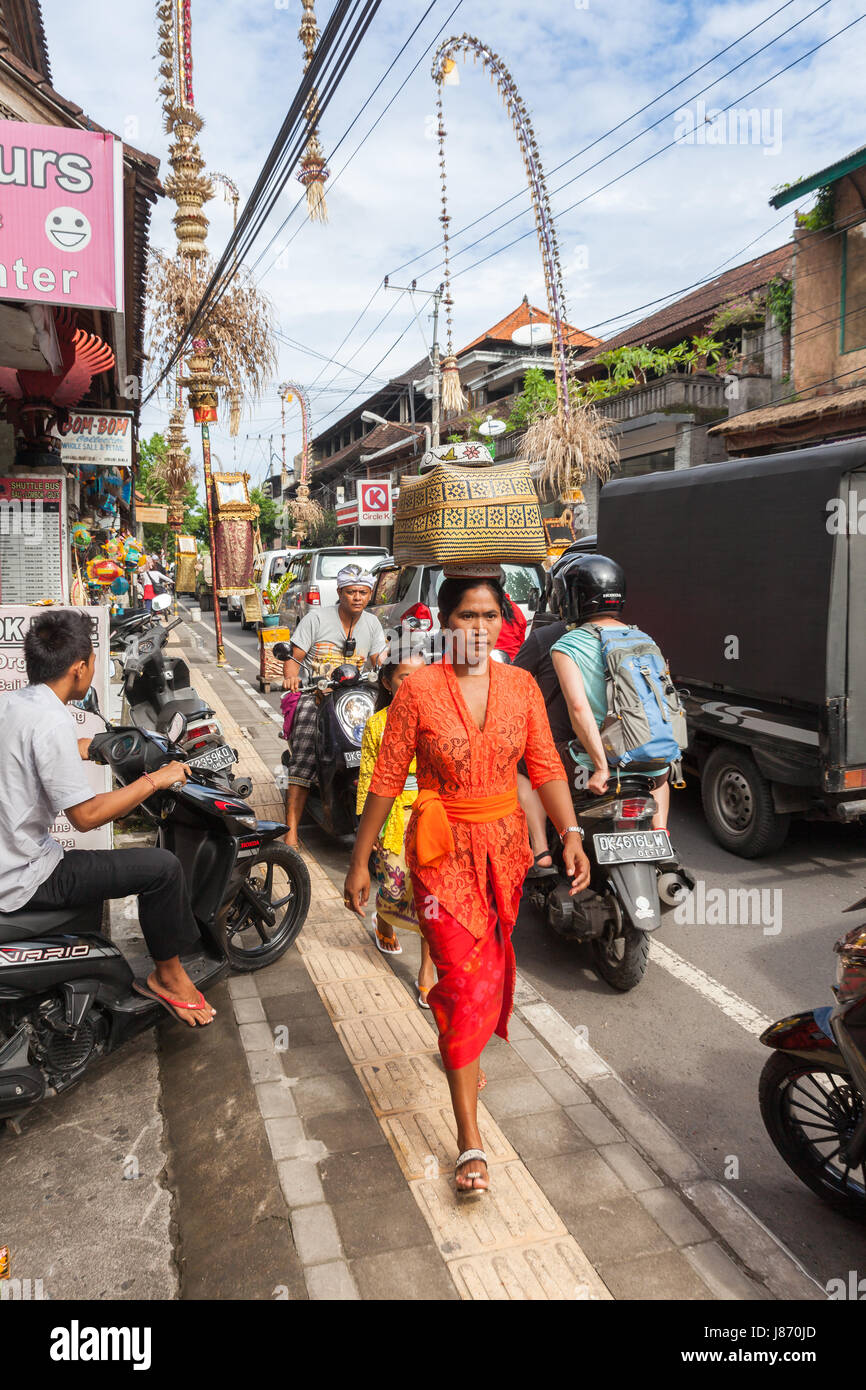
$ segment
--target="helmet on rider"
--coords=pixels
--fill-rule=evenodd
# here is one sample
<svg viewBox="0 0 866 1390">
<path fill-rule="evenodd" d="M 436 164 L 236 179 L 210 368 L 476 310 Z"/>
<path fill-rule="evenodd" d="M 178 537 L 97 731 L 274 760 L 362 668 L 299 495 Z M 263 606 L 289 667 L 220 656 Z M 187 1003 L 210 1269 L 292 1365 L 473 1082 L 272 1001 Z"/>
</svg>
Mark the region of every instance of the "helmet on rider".
<svg viewBox="0 0 866 1390">
<path fill-rule="evenodd" d="M 547 577 L 547 605 L 550 611 L 562 620 L 567 620 L 568 606 L 568 595 L 566 585 L 566 579 L 573 566 L 587 556 L 571 554 L 562 557 L 554 563 Z"/>
<path fill-rule="evenodd" d="M 564 577 L 566 596 L 563 615 L 570 622 L 581 624 L 597 616 L 618 617 L 625 602 L 626 588 L 625 574 L 621 567 L 609 557 L 598 554 L 579 557 L 568 569 Z"/>
</svg>

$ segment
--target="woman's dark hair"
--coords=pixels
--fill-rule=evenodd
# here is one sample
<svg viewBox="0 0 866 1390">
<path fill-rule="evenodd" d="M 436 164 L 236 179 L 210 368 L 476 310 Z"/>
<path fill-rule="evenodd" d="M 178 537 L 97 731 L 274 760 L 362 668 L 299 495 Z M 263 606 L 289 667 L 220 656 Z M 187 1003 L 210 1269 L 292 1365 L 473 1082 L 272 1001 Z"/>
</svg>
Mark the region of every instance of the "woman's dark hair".
<svg viewBox="0 0 866 1390">
<path fill-rule="evenodd" d="M 74 664 L 88 660 L 93 649 L 90 620 L 87 614 L 73 610 L 48 611 L 34 618 L 24 639 L 23 649 L 29 684 L 51 683 L 63 677 Z"/>
<path fill-rule="evenodd" d="M 443 618 L 446 622 L 458 606 L 467 590 L 488 586 L 495 596 L 504 620 L 510 622 L 514 617 L 514 611 L 501 582 L 495 578 L 461 577 L 451 577 L 444 580 L 438 592 L 437 603 Z"/>
<path fill-rule="evenodd" d="M 375 711 L 377 712 L 388 707 L 393 699 L 394 693 L 390 686 L 385 684 L 383 677 L 391 681 L 398 667 L 406 661 L 422 659 L 427 663 L 431 659 L 424 635 L 402 636 L 389 644 L 387 660 L 378 667 L 379 685 Z"/>
</svg>

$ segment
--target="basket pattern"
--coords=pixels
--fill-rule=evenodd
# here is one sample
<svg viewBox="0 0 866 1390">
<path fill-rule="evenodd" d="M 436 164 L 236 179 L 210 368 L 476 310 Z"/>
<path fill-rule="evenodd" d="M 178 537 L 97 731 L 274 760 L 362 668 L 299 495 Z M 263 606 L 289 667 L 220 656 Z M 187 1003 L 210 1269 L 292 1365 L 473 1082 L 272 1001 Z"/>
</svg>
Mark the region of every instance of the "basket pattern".
<svg viewBox="0 0 866 1390">
<path fill-rule="evenodd" d="M 402 478 L 395 514 L 394 555 L 398 563 L 491 562 L 537 562 L 546 559 L 546 542 L 538 500 L 527 464 L 512 464 L 483 468 L 440 465 L 421 477 Z"/>
</svg>

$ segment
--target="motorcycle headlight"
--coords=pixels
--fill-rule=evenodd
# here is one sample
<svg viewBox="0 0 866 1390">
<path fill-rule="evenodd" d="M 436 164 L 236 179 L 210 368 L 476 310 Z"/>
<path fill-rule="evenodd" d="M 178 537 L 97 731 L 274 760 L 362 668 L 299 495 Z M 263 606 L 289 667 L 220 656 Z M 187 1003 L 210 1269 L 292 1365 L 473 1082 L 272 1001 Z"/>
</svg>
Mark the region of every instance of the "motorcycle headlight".
<svg viewBox="0 0 866 1390">
<path fill-rule="evenodd" d="M 365 724 L 374 711 L 375 701 L 373 694 L 368 691 L 353 691 L 335 700 L 335 712 L 341 728 L 345 734 L 357 744 L 361 743 Z"/>
</svg>

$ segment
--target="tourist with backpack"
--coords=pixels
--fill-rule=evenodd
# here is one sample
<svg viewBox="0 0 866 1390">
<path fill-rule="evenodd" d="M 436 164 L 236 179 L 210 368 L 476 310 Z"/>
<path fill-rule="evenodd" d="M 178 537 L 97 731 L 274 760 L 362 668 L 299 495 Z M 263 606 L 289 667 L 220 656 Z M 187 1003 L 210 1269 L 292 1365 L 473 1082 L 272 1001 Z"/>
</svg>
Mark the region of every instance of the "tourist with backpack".
<svg viewBox="0 0 866 1390">
<path fill-rule="evenodd" d="M 619 564 L 604 555 L 583 556 L 569 568 L 565 580 L 567 594 L 566 619 L 574 625 L 553 645 L 551 653 L 575 733 L 585 749 L 574 760 L 588 771 L 587 789 L 601 795 L 615 771 L 640 770 L 653 776 L 657 811 L 652 828 L 666 829 L 670 802 L 670 774 L 673 766 L 680 780 L 679 758 L 687 743 L 685 716 L 663 656 L 649 635 L 620 620 L 626 592 L 625 575 Z"/>
</svg>

